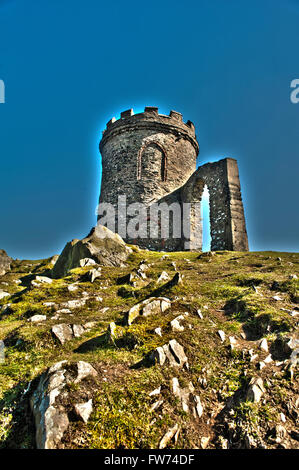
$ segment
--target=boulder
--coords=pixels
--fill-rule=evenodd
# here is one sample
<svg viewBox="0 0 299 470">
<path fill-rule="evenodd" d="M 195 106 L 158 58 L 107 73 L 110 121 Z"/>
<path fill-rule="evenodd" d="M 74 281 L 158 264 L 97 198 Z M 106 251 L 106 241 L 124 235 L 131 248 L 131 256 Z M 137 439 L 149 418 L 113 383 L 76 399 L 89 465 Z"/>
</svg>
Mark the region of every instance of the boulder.
<svg viewBox="0 0 299 470">
<path fill-rule="evenodd" d="M 12 262 L 12 258 L 10 258 L 4 250 L 0 250 L 0 276 L 1 276 L 5 275 L 9 270 L 10 272 L 10 267 Z"/>
<path fill-rule="evenodd" d="M 87 237 L 81 240 L 76 239 L 68 243 L 65 247 L 54 266 L 51 272 L 52 278 L 60 278 L 66 276 L 69 270 L 80 267 L 80 262 L 86 258 L 91 259 L 96 263 L 107 266 L 122 266 L 131 252 L 133 252 L 131 248 L 127 247 L 125 243 L 119 235 L 114 233 L 105 227 L 100 225 L 98 225 L 91 230 Z"/>
</svg>

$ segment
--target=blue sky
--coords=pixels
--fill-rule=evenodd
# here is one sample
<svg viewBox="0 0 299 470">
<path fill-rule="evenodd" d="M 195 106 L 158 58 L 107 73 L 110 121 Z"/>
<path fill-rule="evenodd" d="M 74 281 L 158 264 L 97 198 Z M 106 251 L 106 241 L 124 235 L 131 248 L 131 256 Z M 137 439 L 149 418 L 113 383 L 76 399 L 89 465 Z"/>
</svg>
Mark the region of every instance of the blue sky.
<svg viewBox="0 0 299 470">
<path fill-rule="evenodd" d="M 0 244 L 11 256 L 21 258 L 40 258 L 59 253 L 68 239 L 84 237 L 96 222 L 95 212 L 100 186 L 100 160 L 98 145 L 105 123 L 113 116 L 131 107 L 140 112 L 146 104 L 157 106 L 166 114 L 172 109 L 182 112 L 185 120 L 189 119 L 195 123 L 201 150 L 199 164 L 229 156 L 238 159 L 250 246 L 251 250 L 299 251 L 298 186 L 299 162 L 299 106 L 290 102 L 290 82 L 299 76 L 298 46 L 299 42 L 299 2 L 294 0 L 200 0 L 184 2 L 174 0 L 113 2 L 65 0 L 0 0 L 0 79 L 4 80 L 6 88 L 6 103 L 0 105 L 0 139 L 1 173 L 0 195 L 1 219 Z"/>
</svg>

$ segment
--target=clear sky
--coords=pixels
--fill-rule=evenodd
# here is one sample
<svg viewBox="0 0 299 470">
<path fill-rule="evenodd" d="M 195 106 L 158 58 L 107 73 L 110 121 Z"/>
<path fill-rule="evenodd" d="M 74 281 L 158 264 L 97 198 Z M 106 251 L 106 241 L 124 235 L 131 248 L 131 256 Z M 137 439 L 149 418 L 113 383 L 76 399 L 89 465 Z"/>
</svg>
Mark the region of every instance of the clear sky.
<svg viewBox="0 0 299 470">
<path fill-rule="evenodd" d="M 136 113 L 146 105 L 158 106 L 163 114 L 172 109 L 182 112 L 185 120 L 189 119 L 195 123 L 201 150 L 199 164 L 229 156 L 238 159 L 251 250 L 299 251 L 298 183 L 299 167 L 299 106 L 290 102 L 290 82 L 299 76 L 299 0 L 189 0 L 185 2 L 173 0 L 128 1 L 70 0 L 0 0 L 0 78 L 5 82 L 6 102 L 0 105 L 0 144 L 1 166 L 0 200 L 1 214 L 0 246 L 12 256 L 20 258 L 40 258 L 59 253 L 68 240 L 85 236 L 96 221 L 95 212 L 100 186 L 100 161 L 98 145 L 105 123 L 123 110 L 133 107 Z"/>
</svg>

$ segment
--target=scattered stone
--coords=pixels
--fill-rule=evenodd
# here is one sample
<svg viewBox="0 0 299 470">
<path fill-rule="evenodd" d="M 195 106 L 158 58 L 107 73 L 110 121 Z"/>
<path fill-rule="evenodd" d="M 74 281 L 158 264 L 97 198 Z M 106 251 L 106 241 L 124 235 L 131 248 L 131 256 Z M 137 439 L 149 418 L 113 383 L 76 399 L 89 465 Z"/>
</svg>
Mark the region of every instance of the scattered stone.
<svg viewBox="0 0 299 470">
<path fill-rule="evenodd" d="M 219 332 L 217 332 L 221 340 L 221 342 L 224 342 L 225 340 L 225 336 L 226 338 L 224 331 L 220 330 L 217 331 Z"/>
<path fill-rule="evenodd" d="M 47 307 L 51 307 L 54 306 L 52 307 L 56 306 L 55 302 L 45 302 L 44 301 L 43 306 Z"/>
<path fill-rule="evenodd" d="M 183 281 L 183 275 L 182 275 L 178 272 L 177 272 L 172 279 L 167 282 L 164 286 L 165 289 L 170 289 L 175 286 L 181 284 Z"/>
<path fill-rule="evenodd" d="M 231 350 L 234 350 L 236 345 L 237 345 L 237 340 L 234 338 L 236 337 L 230 336 L 229 337 L 230 346 Z"/>
<path fill-rule="evenodd" d="M 179 323 L 179 320 L 183 320 L 184 319 L 183 315 L 181 315 L 171 321 L 170 324 L 172 331 L 184 331 L 184 327 Z"/>
<path fill-rule="evenodd" d="M 200 443 L 201 441 L 201 447 L 202 449 L 206 449 L 209 443 L 210 439 L 210 437 L 202 437 Z"/>
<path fill-rule="evenodd" d="M 169 299 L 162 297 L 156 298 L 152 297 L 145 300 L 133 306 L 129 311 L 127 315 L 127 321 L 128 325 L 131 325 L 135 319 L 141 315 L 146 317 L 153 314 L 162 313 L 171 307 L 171 302 Z"/>
<path fill-rule="evenodd" d="M 289 277 L 290 280 L 294 280 L 298 279 L 298 276 L 296 274 L 293 274 L 289 275 Z"/>
<path fill-rule="evenodd" d="M 159 387 L 151 392 L 150 391 L 149 396 L 153 396 L 160 395 L 161 391 L 161 386 Z"/>
<path fill-rule="evenodd" d="M 78 285 L 74 284 L 71 284 L 67 286 L 67 288 L 69 292 L 73 292 L 77 290 L 78 290 Z"/>
<path fill-rule="evenodd" d="M 91 266 L 96 264 L 95 260 L 90 258 L 84 258 L 79 260 L 79 266 L 83 268 L 84 267 L 86 267 Z"/>
<path fill-rule="evenodd" d="M 79 308 L 83 307 L 86 303 L 86 300 L 88 299 L 73 299 L 75 300 L 70 300 L 61 304 L 61 306 L 68 309 Z"/>
<path fill-rule="evenodd" d="M 272 356 L 270 353 L 264 360 L 264 363 L 267 364 L 271 363 L 273 361 Z"/>
<path fill-rule="evenodd" d="M 33 322 L 39 322 L 47 320 L 47 319 L 46 315 L 37 315 L 39 314 L 35 315 L 29 318 L 28 321 Z"/>
<path fill-rule="evenodd" d="M 150 411 L 152 412 L 156 410 L 162 405 L 164 401 L 163 400 L 159 400 L 157 401 L 151 406 Z"/>
<path fill-rule="evenodd" d="M 174 376 L 171 383 L 172 387 L 172 391 L 175 397 L 177 397 L 181 402 L 182 409 L 187 413 L 189 412 L 189 400 L 190 394 L 194 392 L 194 388 L 192 383 L 190 382 L 188 386 L 184 388 L 180 387 L 178 379 Z"/>
<path fill-rule="evenodd" d="M 79 361 L 77 364 L 78 373 L 75 383 L 79 383 L 80 382 L 85 378 L 89 376 L 96 377 L 97 377 L 97 371 L 88 363 L 83 361 Z"/>
<path fill-rule="evenodd" d="M 280 418 L 283 423 L 287 422 L 286 421 L 286 418 L 284 414 L 284 413 L 281 412 L 280 414 Z"/>
<path fill-rule="evenodd" d="M 86 329 L 87 331 L 96 327 L 97 326 L 97 322 L 95 321 L 90 321 L 92 322 L 88 322 L 84 324 L 85 331 Z"/>
<path fill-rule="evenodd" d="M 280 296 L 276 295 L 274 297 L 273 295 L 273 300 L 278 301 L 282 301 L 283 300 Z"/>
<path fill-rule="evenodd" d="M 102 274 L 101 269 L 100 267 L 90 270 L 86 275 L 86 280 L 92 283 L 96 280 L 95 279 L 99 278 L 101 275 Z"/>
<path fill-rule="evenodd" d="M 4 291 L 0 291 L 0 300 L 6 297 L 10 296 L 10 294 L 9 293 Z"/>
<path fill-rule="evenodd" d="M 107 266 L 122 266 L 132 252 L 132 249 L 127 246 L 120 236 L 101 225 L 98 225 L 93 228 L 86 238 L 79 240 L 74 240 L 68 243 L 59 257 L 52 270 L 52 278 L 58 278 L 63 277 L 72 269 L 80 266 L 80 259 L 89 258 L 100 264 Z"/>
<path fill-rule="evenodd" d="M 178 431 L 179 430 L 179 426 L 178 424 L 174 424 L 176 425 L 174 426 L 168 430 L 166 434 L 164 435 L 159 444 L 159 449 L 164 449 L 170 441 Z"/>
<path fill-rule="evenodd" d="M 44 276 L 36 276 L 35 280 L 40 283 L 45 284 L 52 284 L 53 280 L 51 278 Z"/>
<path fill-rule="evenodd" d="M 195 408 L 194 409 L 196 413 L 195 417 L 201 418 L 201 417 L 203 414 L 203 406 L 201 402 L 200 397 L 196 395 L 194 395 L 193 398 L 195 404 Z"/>
<path fill-rule="evenodd" d="M 153 331 L 158 335 L 162 337 L 162 331 L 160 327 L 157 328 Z"/>
<path fill-rule="evenodd" d="M 286 429 L 281 425 L 279 424 L 275 427 L 274 431 L 276 444 L 277 443 L 282 443 L 286 437 L 287 433 Z"/>
<path fill-rule="evenodd" d="M 69 309 L 61 309 L 59 310 L 58 311 L 57 309 L 56 314 L 58 314 L 58 316 L 62 314 L 71 314 L 71 310 Z"/>
<path fill-rule="evenodd" d="M 61 324 L 53 326 L 51 330 L 55 337 L 59 340 L 62 345 L 73 338 L 73 331 L 71 325 L 65 324 Z"/>
<path fill-rule="evenodd" d="M 75 411 L 78 417 L 82 419 L 84 423 L 87 423 L 91 414 L 93 410 L 92 398 L 89 401 L 84 403 L 76 404 L 74 406 Z"/>
<path fill-rule="evenodd" d="M 258 378 L 252 378 L 249 384 L 248 391 L 247 389 L 246 399 L 253 402 L 258 403 L 260 400 L 262 396 L 265 391 L 263 384 L 263 382 L 261 378 L 257 377 Z"/>
<path fill-rule="evenodd" d="M 197 313 L 198 317 L 201 319 L 203 319 L 203 315 L 200 309 L 198 309 L 196 313 Z"/>
<path fill-rule="evenodd" d="M 268 352 L 268 343 L 266 338 L 264 338 L 260 341 L 259 345 L 259 349 L 264 350 L 262 351 Z"/>
<path fill-rule="evenodd" d="M 166 271 L 163 271 L 159 277 L 157 281 L 158 283 L 167 281 L 171 278 L 170 277 Z"/>
<path fill-rule="evenodd" d="M 175 271 L 177 271 L 177 267 L 175 262 L 173 262 L 175 261 L 171 262 L 171 264 L 173 267 Z"/>
<path fill-rule="evenodd" d="M 85 333 L 85 328 L 81 325 L 74 324 L 73 326 L 72 324 L 73 334 L 75 338 L 77 338 L 81 336 L 81 335 Z"/>
</svg>

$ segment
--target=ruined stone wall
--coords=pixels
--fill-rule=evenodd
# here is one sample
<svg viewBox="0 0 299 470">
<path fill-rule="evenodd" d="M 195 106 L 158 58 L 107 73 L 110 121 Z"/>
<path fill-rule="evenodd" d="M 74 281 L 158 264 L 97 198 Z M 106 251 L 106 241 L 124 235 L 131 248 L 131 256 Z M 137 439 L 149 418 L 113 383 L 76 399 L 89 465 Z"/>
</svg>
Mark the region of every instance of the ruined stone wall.
<svg viewBox="0 0 299 470">
<path fill-rule="evenodd" d="M 211 238 L 211 250 L 223 250 L 248 251 L 248 242 L 243 204 L 241 195 L 240 184 L 237 161 L 230 158 L 226 158 L 214 163 L 208 163 L 198 168 L 181 190 L 181 201 L 200 202 L 204 186 L 207 185 L 210 196 L 210 216 Z M 195 231 L 194 221 L 191 217 L 191 233 Z"/>
</svg>

